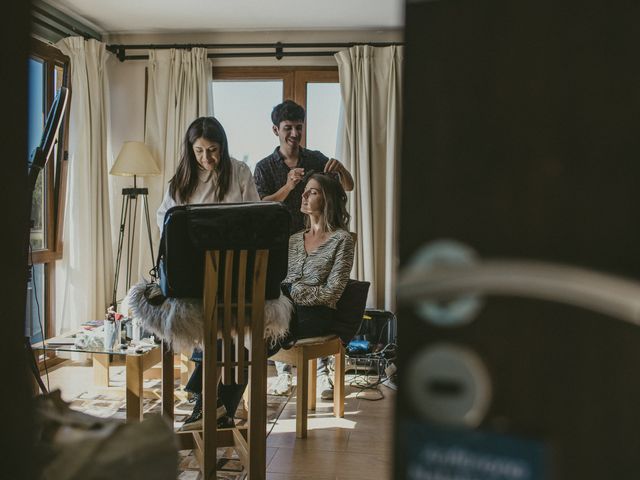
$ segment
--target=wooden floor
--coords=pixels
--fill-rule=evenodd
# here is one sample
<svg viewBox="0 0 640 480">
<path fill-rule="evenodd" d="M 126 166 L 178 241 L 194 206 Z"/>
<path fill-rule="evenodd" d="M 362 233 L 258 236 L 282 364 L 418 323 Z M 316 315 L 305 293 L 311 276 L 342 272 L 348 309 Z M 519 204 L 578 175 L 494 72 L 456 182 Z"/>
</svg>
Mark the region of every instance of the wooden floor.
<svg viewBox="0 0 640 480">
<path fill-rule="evenodd" d="M 267 479 L 272 480 L 353 480 L 365 478 L 373 480 L 387 480 L 391 479 L 393 408 L 396 391 L 381 385 L 378 390 L 360 390 L 348 385 L 344 419 L 337 419 L 332 416 L 332 402 L 318 399 L 316 413 L 310 412 L 308 423 L 308 439 L 295 439 L 295 394 L 285 407 L 277 423 L 273 426 L 267 439 Z M 67 361 L 49 371 L 50 389 L 60 388 L 64 400 L 69 401 L 92 387 L 93 375 L 90 363 Z M 201 478 L 197 471 L 183 471 L 178 478 L 182 480 L 195 480 Z M 355 378 L 347 372 L 347 385 Z M 383 394 L 384 398 L 376 401 L 367 400 L 378 398 Z M 275 373 L 270 367 L 270 376 Z"/>
</svg>

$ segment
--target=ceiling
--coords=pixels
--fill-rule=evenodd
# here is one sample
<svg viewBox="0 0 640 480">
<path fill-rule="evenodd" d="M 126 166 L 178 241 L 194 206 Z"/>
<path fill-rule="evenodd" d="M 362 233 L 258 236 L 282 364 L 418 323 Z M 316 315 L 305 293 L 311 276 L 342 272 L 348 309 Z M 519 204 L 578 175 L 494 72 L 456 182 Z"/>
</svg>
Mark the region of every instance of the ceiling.
<svg viewBox="0 0 640 480">
<path fill-rule="evenodd" d="M 222 31 L 293 30 L 323 30 L 344 29 L 365 30 L 399 29 L 404 27 L 404 0 L 190 0 L 46 0 L 46 2 L 66 14 L 84 22 L 102 34 L 169 33 Z"/>
</svg>

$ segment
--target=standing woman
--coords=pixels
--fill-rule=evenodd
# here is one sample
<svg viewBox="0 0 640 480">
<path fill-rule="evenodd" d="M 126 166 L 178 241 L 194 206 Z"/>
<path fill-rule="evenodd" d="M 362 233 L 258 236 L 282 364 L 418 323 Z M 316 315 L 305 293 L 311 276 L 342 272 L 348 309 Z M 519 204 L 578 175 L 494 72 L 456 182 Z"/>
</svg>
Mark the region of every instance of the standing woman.
<svg viewBox="0 0 640 480">
<path fill-rule="evenodd" d="M 298 339 L 326 335 L 331 331 L 335 319 L 336 305 L 346 286 L 352 268 L 354 255 L 354 241 L 347 229 L 349 215 L 346 209 L 347 196 L 339 181 L 329 174 L 317 173 L 311 176 L 306 185 L 302 195 L 301 210 L 305 215 L 305 230 L 292 235 L 289 242 L 288 273 L 283 283 L 283 288 L 289 295 L 295 307 L 296 319 L 292 328 L 294 337 Z"/>
<path fill-rule="evenodd" d="M 218 120 L 213 117 L 200 117 L 191 123 L 184 137 L 181 156 L 176 172 L 169 183 L 169 187 L 157 212 L 157 223 L 162 232 L 166 210 L 176 205 L 214 203 L 234 203 L 256 201 L 260 200 L 250 169 L 246 164 L 229 156 L 226 133 Z"/>
<path fill-rule="evenodd" d="M 225 131 L 219 121 L 213 117 L 201 117 L 193 121 L 185 134 L 180 161 L 175 174 L 169 182 L 169 187 L 157 212 L 157 223 L 162 232 L 166 210 L 177 205 L 192 204 L 235 203 L 256 201 L 260 200 L 250 169 L 246 164 L 230 157 Z M 195 400 L 193 412 L 186 420 L 182 430 L 196 430 L 202 428 L 202 351 L 194 350 L 191 360 L 196 361 L 196 367 L 185 388 L 192 393 Z M 219 385 L 217 412 L 219 426 L 229 426 L 233 424 L 233 417 L 245 385 L 238 385 L 236 389 L 223 388 Z"/>
</svg>

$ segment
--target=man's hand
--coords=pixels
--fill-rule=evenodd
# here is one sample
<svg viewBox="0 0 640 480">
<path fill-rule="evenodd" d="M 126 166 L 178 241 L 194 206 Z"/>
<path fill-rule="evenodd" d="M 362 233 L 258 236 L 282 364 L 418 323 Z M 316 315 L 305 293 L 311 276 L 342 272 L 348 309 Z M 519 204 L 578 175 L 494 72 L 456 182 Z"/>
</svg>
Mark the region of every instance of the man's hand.
<svg viewBox="0 0 640 480">
<path fill-rule="evenodd" d="M 289 190 L 293 190 L 296 186 L 302 179 L 304 175 L 304 168 L 291 168 L 287 176 L 287 181 L 286 185 Z"/>
<path fill-rule="evenodd" d="M 345 170 L 344 166 L 342 165 L 340 161 L 334 158 L 331 158 L 325 165 L 324 171 L 325 173 L 329 173 L 333 172 L 342 174 Z"/>
<path fill-rule="evenodd" d="M 304 168 L 292 168 L 288 173 L 286 183 L 281 186 L 277 191 L 270 195 L 265 196 L 261 199 L 264 201 L 271 201 L 284 202 L 289 195 L 294 189 L 296 186 L 302 179 L 304 175 Z"/>
<path fill-rule="evenodd" d="M 343 187 L 345 191 L 352 191 L 354 187 L 353 179 L 350 173 L 339 160 L 332 158 L 325 164 L 324 173 L 335 173 L 339 174 L 339 180 Z"/>
</svg>

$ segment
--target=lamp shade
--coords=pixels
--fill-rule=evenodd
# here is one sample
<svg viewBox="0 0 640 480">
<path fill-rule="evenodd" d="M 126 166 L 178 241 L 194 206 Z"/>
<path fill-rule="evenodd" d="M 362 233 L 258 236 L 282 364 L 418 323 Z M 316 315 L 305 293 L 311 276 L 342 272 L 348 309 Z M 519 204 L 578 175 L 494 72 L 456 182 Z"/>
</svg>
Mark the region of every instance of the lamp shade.
<svg viewBox="0 0 640 480">
<path fill-rule="evenodd" d="M 110 171 L 110 174 L 121 176 L 151 176 L 160 174 L 160 170 L 147 146 L 143 142 L 133 141 L 126 141 L 123 145 L 119 154 L 115 162 Z"/>
</svg>

